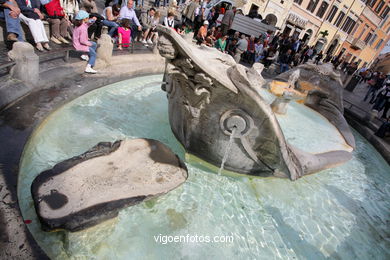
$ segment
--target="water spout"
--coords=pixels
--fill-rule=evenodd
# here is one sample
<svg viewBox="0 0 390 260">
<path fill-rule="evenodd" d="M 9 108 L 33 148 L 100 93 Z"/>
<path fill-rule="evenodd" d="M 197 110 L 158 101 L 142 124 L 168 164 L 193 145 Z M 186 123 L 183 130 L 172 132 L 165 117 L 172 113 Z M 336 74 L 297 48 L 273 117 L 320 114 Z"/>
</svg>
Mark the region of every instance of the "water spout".
<svg viewBox="0 0 390 260">
<path fill-rule="evenodd" d="M 219 169 L 218 174 L 220 176 L 230 152 L 232 143 L 235 136 L 236 135 L 237 127 L 238 126 L 234 125 L 231 130 L 231 133 L 228 145 L 227 146 L 223 157 L 221 165 Z"/>
<path fill-rule="evenodd" d="M 293 72 L 292 73 L 289 77 L 288 82 L 289 86 L 287 87 L 292 88 L 294 89 L 295 88 L 295 84 L 298 79 L 300 75 L 300 70 L 298 69 Z"/>
</svg>

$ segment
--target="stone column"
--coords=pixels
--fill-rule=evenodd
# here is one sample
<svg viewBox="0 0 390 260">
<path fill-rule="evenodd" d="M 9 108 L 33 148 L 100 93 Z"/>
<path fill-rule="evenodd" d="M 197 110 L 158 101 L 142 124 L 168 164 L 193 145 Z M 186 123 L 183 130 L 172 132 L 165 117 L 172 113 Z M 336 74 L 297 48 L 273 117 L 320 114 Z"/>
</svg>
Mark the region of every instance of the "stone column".
<svg viewBox="0 0 390 260">
<path fill-rule="evenodd" d="M 112 59 L 113 46 L 112 39 L 108 34 L 102 34 L 100 38 L 97 43 L 99 47 L 97 49 L 97 59 L 95 68 L 97 69 L 101 69 L 111 65 Z"/>
<path fill-rule="evenodd" d="M 30 44 L 25 42 L 15 42 L 13 46 L 12 50 L 8 52 L 8 56 L 11 60 L 16 62 L 16 65 L 11 69 L 10 74 L 12 78 L 18 79 L 26 83 L 26 84 L 37 85 L 39 81 L 39 59 L 38 55 L 36 55 L 34 51 L 34 47 Z"/>
</svg>

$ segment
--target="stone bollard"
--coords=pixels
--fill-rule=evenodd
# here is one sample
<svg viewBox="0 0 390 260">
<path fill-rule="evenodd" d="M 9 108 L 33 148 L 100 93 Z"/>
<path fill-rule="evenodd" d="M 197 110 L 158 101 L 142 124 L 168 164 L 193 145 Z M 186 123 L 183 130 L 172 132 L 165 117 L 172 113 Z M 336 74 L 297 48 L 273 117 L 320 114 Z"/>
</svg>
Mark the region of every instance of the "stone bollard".
<svg viewBox="0 0 390 260">
<path fill-rule="evenodd" d="M 12 78 L 18 79 L 26 83 L 26 84 L 37 85 L 39 81 L 39 59 L 38 55 L 36 55 L 34 51 L 34 47 L 30 44 L 25 42 L 15 42 L 13 46 L 12 50 L 8 52 L 8 56 L 11 60 L 16 62 L 16 65 L 11 69 L 10 74 Z"/>
<path fill-rule="evenodd" d="M 97 59 L 95 68 L 97 69 L 101 69 L 111 65 L 113 48 L 112 38 L 107 34 L 102 34 L 100 38 L 97 43 L 99 47 L 98 46 L 97 53 Z"/>
</svg>

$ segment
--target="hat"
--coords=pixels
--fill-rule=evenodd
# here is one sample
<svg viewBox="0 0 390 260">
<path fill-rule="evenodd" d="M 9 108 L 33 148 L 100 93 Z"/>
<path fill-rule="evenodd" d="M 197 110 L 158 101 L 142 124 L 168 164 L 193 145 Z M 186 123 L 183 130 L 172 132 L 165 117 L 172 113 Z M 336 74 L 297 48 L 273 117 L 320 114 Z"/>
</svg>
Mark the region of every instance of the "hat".
<svg viewBox="0 0 390 260">
<path fill-rule="evenodd" d="M 88 18 L 89 18 L 89 14 L 85 11 L 84 10 L 80 10 L 75 17 L 75 20 L 82 20 Z"/>
<path fill-rule="evenodd" d="M 209 25 L 209 23 L 206 19 L 206 22 L 205 20 L 203 24 L 205 25 Z"/>
</svg>

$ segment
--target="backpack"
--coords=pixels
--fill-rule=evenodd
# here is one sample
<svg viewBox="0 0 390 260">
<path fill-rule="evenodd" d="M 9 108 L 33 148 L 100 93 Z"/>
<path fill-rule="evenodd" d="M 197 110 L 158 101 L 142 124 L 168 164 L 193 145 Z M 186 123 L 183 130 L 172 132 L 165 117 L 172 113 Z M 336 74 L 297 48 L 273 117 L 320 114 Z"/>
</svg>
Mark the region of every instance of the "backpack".
<svg viewBox="0 0 390 260">
<path fill-rule="evenodd" d="M 52 19 L 61 18 L 65 16 L 63 9 L 60 4 L 60 1 L 58 0 L 53 0 L 48 3 L 49 4 L 44 5 L 49 18 L 54 18 Z"/>
</svg>

